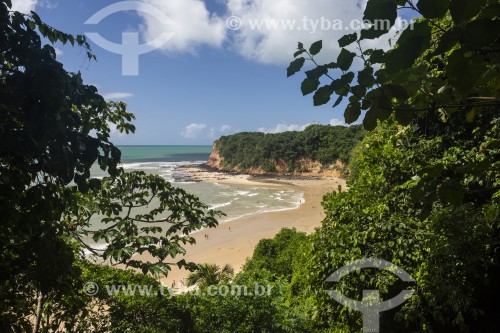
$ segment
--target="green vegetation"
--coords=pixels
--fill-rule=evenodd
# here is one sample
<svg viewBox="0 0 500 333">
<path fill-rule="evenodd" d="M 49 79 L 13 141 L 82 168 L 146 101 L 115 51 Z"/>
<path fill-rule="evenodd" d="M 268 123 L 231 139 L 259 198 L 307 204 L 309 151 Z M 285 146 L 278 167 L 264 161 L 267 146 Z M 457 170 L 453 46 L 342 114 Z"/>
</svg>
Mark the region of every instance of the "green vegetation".
<svg viewBox="0 0 500 333">
<path fill-rule="evenodd" d="M 349 102 L 344 114 L 347 124 L 356 121 L 364 110 L 363 123 L 365 128 L 371 131 L 354 153 L 350 168 L 349 192 L 333 193 L 323 199 L 326 217 L 321 228 L 313 236 L 309 261 L 303 270 L 310 272 L 306 281 L 315 293 L 314 326 L 333 332 L 356 331 L 361 330 L 361 315 L 348 310 L 332 300 L 324 291 L 332 287 L 324 281 L 337 268 L 356 259 L 375 257 L 391 261 L 408 271 L 416 280 L 416 294 L 401 307 L 381 314 L 381 331 L 440 332 L 493 332 L 500 327 L 492 299 L 500 295 L 500 290 L 494 281 L 499 279 L 500 207 L 499 113 L 500 109 L 499 41 L 500 8 L 497 1 L 433 0 L 408 1 L 369 0 L 364 19 L 386 19 L 395 22 L 398 6 L 406 6 L 421 15 L 412 28 L 408 28 L 398 36 L 395 46 L 390 51 L 363 49 L 362 41 L 384 35 L 385 31 L 363 30 L 360 35 L 352 34 L 339 39 L 340 54 L 336 61 L 321 66 L 313 58 L 322 49 L 322 41 L 316 42 L 307 51 L 301 43 L 288 70 L 288 76 L 298 73 L 308 59 L 315 66 L 307 73 L 301 89 L 304 95 L 314 92 L 314 105 L 327 104 L 333 95 L 337 95 L 336 104 L 346 98 Z M 405 286 L 392 275 L 382 271 L 364 270 L 343 280 L 337 288 L 350 297 L 360 299 L 360 289 L 377 289 L 386 300 Z M 363 60 L 364 68 L 356 73 L 351 69 L 355 55 Z M 319 87 L 320 78 L 332 79 L 330 84 Z M 354 53 L 346 48 L 355 42 Z"/>
<path fill-rule="evenodd" d="M 28 15 L 10 11 L 11 0 L 0 2 L 0 164 L 0 280 L 0 332 L 28 332 L 54 331 L 60 326 L 73 325 L 75 320 L 83 320 L 81 329 L 67 329 L 74 332 L 86 330 L 94 322 L 86 314 L 89 309 L 82 295 L 83 272 L 79 264 L 84 263 L 83 250 L 89 251 L 110 263 L 139 268 L 144 274 L 166 275 L 172 264 L 192 270 L 197 266 L 175 257 L 185 252 L 183 246 L 195 240 L 188 234 L 197 229 L 216 226 L 220 212 L 210 210 L 195 197 L 173 187 L 161 177 L 135 173 L 125 173 L 119 166 L 120 152 L 109 140 L 112 125 L 121 133 L 133 132 L 136 128 L 130 123 L 134 116 L 126 111 L 126 104 L 114 102 L 107 103 L 94 86 L 84 85 L 80 74 L 66 72 L 58 61 L 53 46 L 42 44 L 41 35 L 52 43 L 75 44 L 84 50 L 89 61 L 95 59 L 84 36 L 71 36 L 44 24 L 35 12 Z M 95 162 L 111 176 L 102 180 L 90 178 L 90 168 Z M 91 216 L 100 217 L 102 229 L 96 230 L 90 223 Z M 153 260 L 145 262 L 137 259 L 133 254 L 149 254 Z M 107 244 L 103 250 L 93 249 L 90 240 Z M 149 212 L 140 214 L 134 212 L 137 207 L 149 207 Z"/>
<path fill-rule="evenodd" d="M 190 286 L 197 285 L 201 287 L 207 287 L 212 285 L 216 285 L 224 281 L 228 281 L 234 274 L 234 270 L 231 265 L 226 264 L 221 269 L 218 265 L 214 264 L 204 263 L 206 264 L 200 264 L 195 272 L 190 273 L 187 279 L 187 285 Z"/>
<path fill-rule="evenodd" d="M 222 167 L 244 171 L 254 168 L 261 169 L 265 172 L 278 172 L 276 166 L 284 166 L 283 172 L 305 171 L 300 162 L 301 158 L 319 162 L 324 165 L 332 164 L 339 160 L 347 164 L 349 157 L 349 153 L 362 138 L 365 132 L 360 125 L 349 126 L 351 127 L 322 125 L 309 125 L 303 132 L 288 132 L 273 134 L 267 134 L 256 132 L 250 133 L 246 132 L 222 137 L 216 142 L 216 146 L 219 150 L 222 158 Z"/>
<path fill-rule="evenodd" d="M 338 43 L 342 50 L 336 61 L 324 66 L 315 64 L 314 56 L 321 51 L 322 42 L 315 42 L 308 51 L 301 43 L 287 74 L 298 73 L 308 57 L 313 63 L 302 86 L 303 94 L 314 92 L 314 104 L 326 104 L 333 94 L 350 100 L 344 117 L 350 124 L 364 113 L 363 124 L 370 131 L 349 157 L 349 191 L 331 193 L 322 200 L 326 215 L 321 227 L 310 236 L 285 228 L 274 239 L 260 241 L 244 268 L 232 278 L 214 265 L 206 264 L 193 275 L 200 283 L 200 294 L 170 296 L 151 275 L 166 274 L 172 263 L 164 261 L 184 252 L 182 245 L 194 241 L 188 234 L 197 228 L 216 226 L 217 212 L 205 212 L 206 206 L 160 178 L 139 173 L 127 174 L 118 168 L 119 152 L 108 140 L 111 122 L 124 132 L 135 130 L 123 103 L 106 103 L 93 87 L 84 85 L 78 74 L 66 73 L 56 59 L 52 46 L 42 47 L 36 29 L 51 41 L 75 42 L 88 51 L 84 37 L 72 37 L 44 25 L 36 15 L 9 14 L 10 0 L 0 5 L 0 108 L 3 116 L 0 120 L 0 216 L 0 332 L 50 332 L 62 328 L 71 332 L 362 332 L 362 314 L 342 307 L 325 292 L 335 288 L 351 298 L 361 300 L 361 290 L 378 289 L 384 300 L 409 287 L 417 291 L 404 305 L 381 314 L 381 332 L 497 332 L 500 328 L 497 305 L 500 294 L 500 136 L 499 1 L 439 0 L 369 0 L 364 18 L 396 20 L 398 5 L 412 8 L 421 15 L 413 30 L 405 30 L 390 51 L 362 50 L 362 40 L 381 36 L 384 32 L 369 30 L 342 38 Z M 282 158 L 293 169 L 293 162 L 302 157 L 328 162 L 340 159 L 347 161 L 349 150 L 364 134 L 359 127 L 324 127 L 312 125 L 303 132 L 272 135 L 246 133 L 220 138 L 221 155 L 237 168 L 263 167 Z M 403 283 L 386 270 L 362 269 L 333 284 L 325 282 L 329 275 L 351 261 L 369 257 L 381 258 L 400 266 L 417 280 L 412 284 Z M 108 246 L 102 253 L 87 247 L 112 263 L 119 263 L 141 269 L 150 276 L 91 263 L 82 255 L 84 236 L 107 240 Z M 221 289 L 239 286 L 254 292 L 256 284 L 265 287 L 265 295 L 209 295 L 210 283 Z M 149 285 L 149 295 L 108 294 L 105 285 Z M 96 160 L 111 176 L 101 181 L 89 178 L 89 166 Z M 104 214 L 102 231 L 89 230 L 89 217 Z M 100 288 L 94 297 L 84 293 L 83 283 L 94 280 Z M 156 259 L 154 263 L 132 260 L 132 254 L 148 252 Z M 356 54 L 363 60 L 364 68 L 356 74 L 349 69 Z M 150 214 L 134 215 L 133 207 L 151 204 Z M 318 87 L 327 74 L 336 76 L 329 85 Z M 176 264 L 195 270 L 197 266 L 179 260 Z M 358 46 L 354 53 L 345 48 L 354 42 Z"/>
<path fill-rule="evenodd" d="M 135 332 L 222 332 L 226 333 L 239 332 L 312 332 L 310 319 L 301 304 L 286 304 L 286 296 L 289 291 L 288 284 L 292 277 L 291 268 L 298 264 L 294 255 L 295 248 L 308 240 L 305 234 L 284 228 L 274 239 L 262 240 L 258 245 L 253 256 L 246 264 L 244 270 L 229 280 L 231 273 L 212 264 L 201 264 L 198 276 L 204 276 L 203 280 L 208 282 L 199 284 L 200 288 L 197 292 L 171 296 L 170 291 L 163 287 L 153 278 L 134 272 L 86 262 L 79 263 L 79 268 L 85 281 L 94 281 L 99 287 L 99 291 L 91 297 L 80 291 L 74 296 L 72 312 L 68 312 L 64 318 L 65 327 L 72 332 L 125 332 L 129 330 Z M 122 290 L 111 294 L 107 293 L 110 286 L 128 286 L 147 286 L 148 289 L 129 294 Z M 52 307 L 48 314 L 54 314 L 57 308 Z"/>
</svg>

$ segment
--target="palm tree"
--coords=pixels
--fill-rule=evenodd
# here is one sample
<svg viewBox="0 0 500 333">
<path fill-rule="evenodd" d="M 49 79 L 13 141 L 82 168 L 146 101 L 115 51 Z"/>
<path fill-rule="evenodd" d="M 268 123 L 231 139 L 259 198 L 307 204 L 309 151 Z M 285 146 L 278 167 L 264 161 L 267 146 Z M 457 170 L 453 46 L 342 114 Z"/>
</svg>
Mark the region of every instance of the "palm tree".
<svg viewBox="0 0 500 333">
<path fill-rule="evenodd" d="M 197 284 L 200 287 L 206 287 L 212 285 L 216 285 L 223 281 L 229 280 L 234 274 L 234 270 L 232 266 L 228 264 L 224 265 L 222 269 L 216 264 L 205 263 L 198 265 L 198 269 L 194 272 L 190 273 L 187 279 L 187 285 L 190 286 Z"/>
</svg>

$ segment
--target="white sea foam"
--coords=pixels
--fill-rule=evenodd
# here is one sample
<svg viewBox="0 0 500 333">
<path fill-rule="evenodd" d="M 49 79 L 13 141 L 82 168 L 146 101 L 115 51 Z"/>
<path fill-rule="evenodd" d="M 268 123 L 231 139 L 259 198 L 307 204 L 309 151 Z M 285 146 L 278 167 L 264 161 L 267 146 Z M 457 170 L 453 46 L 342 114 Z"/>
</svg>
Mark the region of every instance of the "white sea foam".
<svg viewBox="0 0 500 333">
<path fill-rule="evenodd" d="M 223 207 L 229 206 L 234 200 L 231 201 L 217 204 L 209 205 L 208 209 L 212 209 L 210 210 L 217 209 Z"/>
<path fill-rule="evenodd" d="M 186 173 L 179 169 L 180 167 L 200 164 L 205 162 L 203 161 L 196 161 L 192 162 L 188 161 L 174 162 L 162 161 L 156 162 L 126 162 L 122 164 L 123 168 L 128 171 L 132 170 L 143 171 L 152 174 L 156 174 L 162 177 L 168 181 L 174 183 L 194 183 Z"/>
<path fill-rule="evenodd" d="M 191 162 L 168 162 L 164 161 L 156 162 L 143 162 L 126 162 L 122 164 L 125 170 L 141 170 L 149 174 L 156 174 L 175 184 L 173 185 L 184 189 L 189 193 L 199 197 L 201 202 L 207 203 L 210 209 L 221 210 L 228 215 L 218 220 L 223 223 L 250 216 L 258 215 L 263 213 L 296 209 L 301 203 L 305 202 L 304 197 L 302 192 L 290 190 L 285 190 L 254 186 L 250 187 L 208 182 L 195 182 L 179 167 L 203 163 L 203 161 Z M 105 244 L 99 244 L 100 246 L 105 247 Z M 95 172 L 99 172 L 98 167 Z M 101 174 L 96 174 L 96 176 L 101 176 Z"/>
</svg>

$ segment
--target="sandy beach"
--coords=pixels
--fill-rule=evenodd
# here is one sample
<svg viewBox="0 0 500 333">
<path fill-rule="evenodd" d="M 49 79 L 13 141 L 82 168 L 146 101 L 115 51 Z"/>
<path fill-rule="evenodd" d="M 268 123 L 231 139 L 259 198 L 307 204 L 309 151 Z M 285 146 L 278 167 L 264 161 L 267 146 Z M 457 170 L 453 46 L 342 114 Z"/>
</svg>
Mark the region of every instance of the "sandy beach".
<svg viewBox="0 0 500 333">
<path fill-rule="evenodd" d="M 183 258 L 188 261 L 192 261 L 196 263 L 215 263 L 220 266 L 231 264 L 237 273 L 248 258 L 252 256 L 254 249 L 260 239 L 271 238 L 283 228 L 295 228 L 299 231 L 310 233 L 321 224 L 324 214 L 321 204 L 323 195 L 335 189 L 340 185 L 345 189 L 345 181 L 338 178 L 327 178 L 309 179 L 293 178 L 289 179 L 279 178 L 253 178 L 247 175 L 229 175 L 224 173 L 212 172 L 198 168 L 193 167 L 185 169 L 195 180 L 233 185 L 240 187 L 268 187 L 299 191 L 303 192 L 305 201 L 298 207 L 294 209 L 256 214 L 220 224 L 217 228 L 204 230 L 195 233 L 196 244 L 185 246 L 187 253 Z M 173 267 L 167 278 L 163 278 L 161 282 L 166 286 L 172 286 L 175 280 L 175 286 L 181 290 L 184 289 L 180 282 L 188 276 L 189 272 Z M 182 259 L 178 257 L 176 261 Z"/>
</svg>

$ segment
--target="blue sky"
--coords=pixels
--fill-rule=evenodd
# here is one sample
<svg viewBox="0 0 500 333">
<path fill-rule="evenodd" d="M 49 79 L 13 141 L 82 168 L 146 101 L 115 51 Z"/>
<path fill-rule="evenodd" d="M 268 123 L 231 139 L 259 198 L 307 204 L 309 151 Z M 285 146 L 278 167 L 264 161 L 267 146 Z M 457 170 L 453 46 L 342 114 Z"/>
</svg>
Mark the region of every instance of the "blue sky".
<svg viewBox="0 0 500 333">
<path fill-rule="evenodd" d="M 110 15 L 96 25 L 85 25 L 86 20 L 102 9 L 120 1 L 98 0 L 14 0 L 15 8 L 24 11 L 35 8 L 45 22 L 61 30 L 75 34 L 96 32 L 109 41 L 121 43 L 123 32 L 138 33 L 142 43 L 153 40 L 164 31 L 174 36 L 151 52 L 139 56 L 139 73 L 132 76 L 122 75 L 122 56 L 105 50 L 91 41 L 91 46 L 98 62 L 88 62 L 82 49 L 56 45 L 58 57 L 68 71 L 80 71 L 86 83 L 95 85 L 106 98 L 126 101 L 129 110 L 135 114 L 137 131 L 132 135 L 113 135 L 113 141 L 118 144 L 210 144 L 221 135 L 242 131 L 257 131 L 274 132 L 288 130 L 299 130 L 309 123 L 342 124 L 343 104 L 333 110 L 331 104 L 321 107 L 312 107 L 312 96 L 303 97 L 300 91 L 300 83 L 304 77 L 303 73 L 287 79 L 286 70 L 299 40 L 306 45 L 323 38 L 325 47 L 319 60 L 334 61 L 338 53 L 337 39 L 349 31 L 328 29 L 329 25 L 341 21 L 348 26 L 353 19 L 361 19 L 366 0 L 355 1 L 333 0 L 254 0 L 136 0 L 140 5 L 157 10 L 172 21 L 165 27 L 154 14 L 127 10 Z M 388 36 L 368 42 L 366 47 L 388 47 Z M 237 30 L 228 29 L 228 21 L 233 29 L 234 16 L 242 26 Z M 251 25 L 265 22 L 261 29 Z"/>
</svg>

